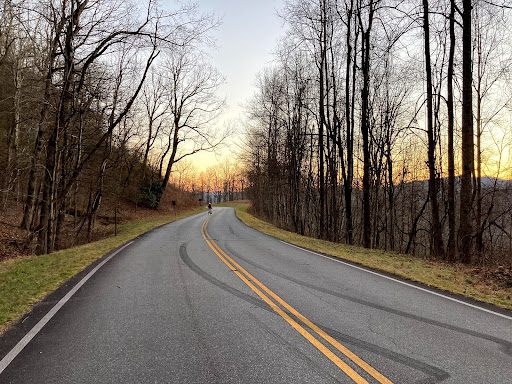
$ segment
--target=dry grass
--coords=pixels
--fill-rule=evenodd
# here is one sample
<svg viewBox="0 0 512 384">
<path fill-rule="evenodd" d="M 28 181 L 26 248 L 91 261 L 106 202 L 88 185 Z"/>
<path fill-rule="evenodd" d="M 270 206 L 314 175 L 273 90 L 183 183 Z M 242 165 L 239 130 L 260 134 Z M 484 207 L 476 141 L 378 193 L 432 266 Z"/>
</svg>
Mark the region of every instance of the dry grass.
<svg viewBox="0 0 512 384">
<path fill-rule="evenodd" d="M 0 335 L 11 324 L 18 320 L 31 310 L 32 306 L 59 287 L 66 281 L 109 252 L 130 240 L 158 226 L 204 211 L 202 207 L 183 211 L 177 214 L 161 214 L 120 225 L 118 235 L 76 247 L 67 249 L 46 255 L 36 256 L 25 256 L 8 259 L 0 262 Z"/>
<path fill-rule="evenodd" d="M 401 277 L 405 279 L 422 283 L 426 285 L 508 309 L 512 309 L 512 287 L 501 287 L 491 279 L 485 278 L 473 268 L 461 264 L 454 265 L 428 260 L 406 255 L 378 250 L 373 250 L 326 241 L 304 236 L 281 229 L 252 215 L 248 211 L 250 204 L 246 202 L 224 204 L 235 208 L 238 217 L 247 225 L 257 230 L 292 244 L 314 251 L 329 255 Z"/>
</svg>

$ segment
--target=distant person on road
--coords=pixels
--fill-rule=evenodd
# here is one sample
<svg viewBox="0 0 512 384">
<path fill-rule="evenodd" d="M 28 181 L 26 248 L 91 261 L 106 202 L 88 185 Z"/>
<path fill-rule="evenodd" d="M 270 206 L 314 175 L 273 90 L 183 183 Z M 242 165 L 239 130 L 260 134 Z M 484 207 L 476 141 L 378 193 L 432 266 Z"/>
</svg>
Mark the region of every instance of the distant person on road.
<svg viewBox="0 0 512 384">
<path fill-rule="evenodd" d="M 212 205 L 209 201 L 208 206 L 208 214 L 212 214 Z"/>
</svg>

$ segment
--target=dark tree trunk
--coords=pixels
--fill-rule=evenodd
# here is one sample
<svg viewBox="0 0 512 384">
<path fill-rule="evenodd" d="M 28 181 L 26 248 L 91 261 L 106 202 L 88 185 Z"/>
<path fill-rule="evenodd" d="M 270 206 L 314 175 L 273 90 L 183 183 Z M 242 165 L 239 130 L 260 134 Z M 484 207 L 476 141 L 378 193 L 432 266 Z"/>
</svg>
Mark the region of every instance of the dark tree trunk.
<svg viewBox="0 0 512 384">
<path fill-rule="evenodd" d="M 395 250 L 395 237 L 394 233 L 395 223 L 395 216 L 394 193 L 393 168 L 393 161 L 391 153 L 391 141 L 392 140 L 388 139 L 386 154 L 387 163 L 388 179 L 388 196 L 389 214 L 389 230 L 388 228 L 389 236 L 389 242 L 391 250 Z"/>
<path fill-rule="evenodd" d="M 448 221 L 449 231 L 447 249 L 447 256 L 449 261 L 455 261 L 456 253 L 455 241 L 456 237 L 455 206 L 455 172 L 454 149 L 454 107 L 453 84 L 454 69 L 455 39 L 455 0 L 450 0 L 449 32 L 450 36 L 449 57 L 447 79 L 447 102 L 448 124 L 448 130 L 447 134 L 448 138 L 447 150 L 448 160 Z"/>
<path fill-rule="evenodd" d="M 370 182 L 371 162 L 369 143 L 370 117 L 369 105 L 370 71 L 370 55 L 371 31 L 374 13 L 374 3 L 370 1 L 368 13 L 368 27 L 365 29 L 362 22 L 361 9 L 359 9 L 359 21 L 361 30 L 362 38 L 361 67 L 363 79 L 361 94 L 361 127 L 363 150 L 363 242 L 363 246 L 367 248 L 371 248 L 371 236 L 372 232 L 371 221 L 371 207 L 370 200 L 371 186 Z"/>
<path fill-rule="evenodd" d="M 319 116 L 318 139 L 319 182 L 319 198 L 320 212 L 318 230 L 318 234 L 319 238 L 325 238 L 325 204 L 326 206 L 325 195 L 326 191 L 325 184 L 324 147 L 325 109 L 324 102 L 325 92 L 324 85 L 325 79 L 324 68 L 324 64 L 326 57 L 324 41 L 320 41 L 320 45 L 321 47 L 319 69 Z M 325 38 L 324 33 L 321 37 Z"/>
<path fill-rule="evenodd" d="M 472 0 L 463 0 L 463 9 L 462 20 L 463 30 L 462 34 L 463 44 L 463 55 L 462 104 L 462 167 L 460 195 L 459 232 L 458 241 L 460 258 L 461 262 L 468 264 L 472 259 L 473 230 L 471 217 L 472 207 L 472 176 L 474 169 L 474 148 L 473 125 L 472 84 Z"/>
<path fill-rule="evenodd" d="M 353 121 L 351 118 L 351 109 L 353 106 L 350 99 L 351 95 L 350 75 L 352 63 L 352 40 L 351 31 L 352 27 L 353 7 L 354 1 L 351 0 L 350 7 L 347 16 L 347 35 L 346 39 L 347 51 L 347 58 L 345 72 L 345 104 L 346 126 L 346 174 L 344 182 L 345 213 L 346 225 L 346 240 L 347 244 L 353 244 L 353 230 L 352 207 L 352 193 L 353 171 Z"/>
<path fill-rule="evenodd" d="M 434 257 L 444 257 L 444 250 L 442 233 L 442 229 L 439 218 L 438 189 L 438 181 L 435 160 L 435 156 L 436 142 L 433 124 L 433 94 L 430 51 L 429 9 L 428 0 L 423 0 L 423 18 L 424 40 L 424 48 L 426 75 L 427 99 L 427 124 L 428 146 L 429 189 L 431 213 L 431 225 L 432 249 Z"/>
<path fill-rule="evenodd" d="M 169 182 L 172 169 L 174 164 L 179 143 L 178 133 L 179 131 L 179 118 L 178 121 L 175 121 L 175 125 L 171 149 L 171 154 L 167 166 L 166 170 L 161 186 L 162 193 L 164 192 Z"/>
</svg>

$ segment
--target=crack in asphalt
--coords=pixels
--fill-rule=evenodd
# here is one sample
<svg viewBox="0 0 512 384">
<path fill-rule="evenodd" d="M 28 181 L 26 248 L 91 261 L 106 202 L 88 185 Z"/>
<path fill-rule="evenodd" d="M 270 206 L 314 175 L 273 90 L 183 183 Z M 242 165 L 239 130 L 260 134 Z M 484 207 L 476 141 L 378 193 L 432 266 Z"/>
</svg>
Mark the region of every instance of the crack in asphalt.
<svg viewBox="0 0 512 384">
<path fill-rule="evenodd" d="M 506 340 L 501 339 L 497 337 L 485 334 L 475 331 L 448 324 L 432 319 L 426 318 L 371 302 L 340 293 L 329 289 L 317 286 L 269 269 L 244 257 L 241 256 L 227 245 L 225 245 L 226 250 L 241 260 L 266 272 L 297 284 L 301 286 L 310 288 L 342 299 L 366 306 L 402 317 L 409 318 L 420 322 L 439 327 L 485 340 L 490 341 L 499 345 L 501 351 L 508 355 L 512 355 L 512 343 Z"/>
<path fill-rule="evenodd" d="M 422 384 L 428 382 L 433 384 L 441 382 L 450 377 L 449 373 L 439 368 L 401 354 L 389 350 L 342 333 L 336 330 L 317 324 L 322 329 L 336 339 L 384 357 L 395 362 L 402 364 L 421 372 L 429 376 L 428 381 L 421 380 Z M 209 274 L 192 261 L 187 252 L 185 242 L 179 247 L 180 258 L 190 269 L 198 275 L 212 284 L 233 295 L 247 302 L 265 310 L 273 314 L 276 314 L 266 303 L 259 299 L 238 290 L 221 281 Z"/>
</svg>

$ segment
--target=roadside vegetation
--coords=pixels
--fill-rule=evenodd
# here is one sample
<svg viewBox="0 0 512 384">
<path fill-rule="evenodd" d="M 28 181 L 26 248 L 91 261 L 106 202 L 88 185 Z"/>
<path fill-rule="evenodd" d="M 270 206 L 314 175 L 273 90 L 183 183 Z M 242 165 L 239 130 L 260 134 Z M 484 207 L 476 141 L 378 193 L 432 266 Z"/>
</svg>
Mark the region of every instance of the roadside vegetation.
<svg viewBox="0 0 512 384">
<path fill-rule="evenodd" d="M 241 161 L 246 169 L 248 198 L 254 203 L 253 211 L 278 226 L 300 234 L 325 240 L 435 259 L 442 262 L 490 268 L 502 266 L 512 273 L 512 178 L 511 92 L 512 62 L 511 8 L 502 1 L 484 0 L 452 0 L 407 2 L 383 0 L 340 1 L 324 0 L 286 0 L 280 13 L 285 27 L 275 48 L 275 59 L 259 73 L 253 98 L 246 105 L 247 127 Z"/>
<path fill-rule="evenodd" d="M 224 129 L 214 129 L 214 120 L 224 103 L 217 92 L 223 77 L 208 62 L 205 52 L 211 41 L 210 36 L 220 22 L 214 15 L 202 13 L 198 4 L 161 4 L 151 0 L 114 2 L 110 0 L 85 1 L 73 0 L 3 0 L 0 10 L 0 166 L 0 258 L 11 258 L 11 250 L 2 243 L 10 242 L 39 254 L 45 254 L 98 239 L 97 232 L 103 230 L 104 223 L 114 218 L 127 200 L 135 206 L 155 209 L 166 205 L 164 200 L 181 161 L 198 152 L 213 149 L 223 141 Z"/>
<path fill-rule="evenodd" d="M 510 276 L 501 276 L 499 269 L 493 271 L 476 268 L 461 264 L 450 264 L 431 259 L 417 257 L 379 250 L 374 250 L 327 241 L 300 235 L 280 228 L 253 215 L 250 211 L 251 204 L 247 202 L 224 203 L 225 206 L 234 207 L 238 218 L 251 227 L 266 234 L 295 245 L 314 251 L 394 275 L 429 286 L 508 309 L 512 309 L 512 286 L 508 285 Z"/>
<path fill-rule="evenodd" d="M 44 255 L 23 256 L 5 260 L 0 262 L 0 334 L 4 333 L 8 326 L 20 319 L 31 310 L 32 306 L 54 291 L 65 282 L 111 251 L 125 243 L 161 225 L 204 211 L 204 207 L 191 208 L 175 213 L 166 213 L 135 221 L 121 224 L 117 235 L 79 246 Z"/>
</svg>

